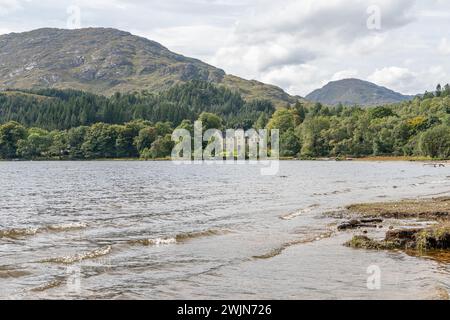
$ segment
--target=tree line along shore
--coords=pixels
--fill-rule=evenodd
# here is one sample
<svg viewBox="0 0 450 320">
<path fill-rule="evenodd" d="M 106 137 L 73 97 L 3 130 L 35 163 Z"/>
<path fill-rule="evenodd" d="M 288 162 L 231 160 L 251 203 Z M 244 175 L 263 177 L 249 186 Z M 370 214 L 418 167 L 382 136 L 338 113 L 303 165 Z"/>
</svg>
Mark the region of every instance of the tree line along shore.
<svg viewBox="0 0 450 320">
<path fill-rule="evenodd" d="M 450 89 L 439 90 L 417 97 L 410 101 L 389 105 L 365 108 L 357 106 L 325 106 L 319 103 L 301 102 L 278 109 L 268 100 L 245 101 L 239 93 L 203 81 L 191 81 L 160 93 L 134 92 L 107 97 L 79 91 L 50 89 L 18 91 L 12 90 L 0 92 L 0 159 L 49 160 L 120 159 L 158 159 L 170 157 L 173 146 L 171 134 L 176 127 L 192 131 L 194 121 L 201 120 L 205 129 L 280 129 L 280 157 L 285 158 L 311 159 L 324 158 L 342 159 L 375 157 L 382 159 L 446 159 L 450 159 Z"/>
</svg>

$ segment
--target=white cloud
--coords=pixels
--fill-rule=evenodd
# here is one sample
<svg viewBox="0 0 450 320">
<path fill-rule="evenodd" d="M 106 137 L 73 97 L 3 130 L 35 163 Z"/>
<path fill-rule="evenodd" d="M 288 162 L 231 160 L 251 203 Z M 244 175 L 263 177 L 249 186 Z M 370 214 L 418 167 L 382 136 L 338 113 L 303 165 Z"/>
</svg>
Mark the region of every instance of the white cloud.
<svg viewBox="0 0 450 320">
<path fill-rule="evenodd" d="M 293 33 L 306 37 L 317 36 L 332 36 L 340 40 L 350 41 L 358 37 L 372 33 L 367 27 L 367 21 L 369 17 L 367 13 L 367 8 L 374 5 L 380 8 L 382 16 L 381 31 L 385 31 L 403 26 L 409 23 L 414 19 L 409 10 L 414 6 L 415 0 L 399 0 L 395 1 L 387 0 L 304 0 L 300 1 L 292 0 L 281 0 L 276 2 L 260 1 L 265 4 L 257 7 L 254 16 L 242 20 L 237 31 L 244 34 L 260 32 L 269 35 L 274 33 L 278 34 Z"/>
<path fill-rule="evenodd" d="M 381 69 L 377 69 L 369 78 L 371 81 L 376 82 L 383 85 L 391 85 L 399 81 L 409 81 L 415 77 L 415 74 L 410 71 L 409 69 L 405 68 L 398 67 L 392 66 L 394 67 L 386 67 Z"/>
<path fill-rule="evenodd" d="M 314 65 L 306 64 L 301 65 L 296 65 L 284 66 L 270 71 L 261 76 L 262 81 L 269 83 L 275 83 L 285 88 L 288 93 L 305 95 L 310 92 L 326 84 L 326 78 L 327 72 L 324 70 Z"/>
<path fill-rule="evenodd" d="M 377 69 L 373 74 L 368 77 L 368 80 L 377 84 L 391 88 L 402 88 L 403 90 L 407 87 L 413 82 L 415 81 L 417 75 L 412 72 L 408 69 L 399 67 L 391 66 L 393 67 L 386 67 L 381 69 Z"/>
<path fill-rule="evenodd" d="M 252 14 L 238 21 L 227 43 L 216 52 L 213 62 L 228 71 L 246 77 L 255 78 L 281 86 L 291 92 L 297 89 L 295 93 L 303 95 L 309 93 L 307 88 L 318 85 L 326 80 L 333 79 L 335 73 L 343 69 L 356 69 L 353 66 L 329 64 L 331 60 L 344 61 L 351 56 L 356 59 L 371 55 L 384 46 L 389 39 L 387 33 L 415 21 L 410 11 L 416 1 L 402 0 L 397 1 L 377 0 L 353 0 L 350 5 L 348 0 L 281 0 L 274 3 L 263 0 L 264 5 L 256 7 Z M 379 5 L 382 15 L 381 30 L 372 31 L 367 28 L 367 8 L 374 4 Z M 316 67 L 326 79 L 304 82 L 305 65 Z M 293 76 L 294 70 L 298 71 L 294 81 Z"/>
<path fill-rule="evenodd" d="M 9 14 L 14 11 L 19 9 L 22 8 L 21 3 L 23 1 L 19 0 L 0 0 L 0 16 L 4 15 Z"/>
<path fill-rule="evenodd" d="M 432 66 L 422 69 L 413 72 L 407 68 L 395 67 L 395 66 L 375 70 L 367 79 L 375 83 L 405 94 L 415 94 L 422 93 L 426 90 L 433 90 L 438 83 L 445 84 L 450 82 L 449 80 L 448 72 L 441 66 Z"/>
<path fill-rule="evenodd" d="M 358 70 L 354 69 L 351 69 L 347 70 L 342 70 L 337 72 L 332 76 L 331 81 L 335 81 L 344 79 L 355 78 L 357 77 L 359 73 Z"/>
<path fill-rule="evenodd" d="M 442 38 L 440 43 L 438 47 L 438 52 L 443 55 L 450 55 L 450 41 L 446 38 Z"/>
<path fill-rule="evenodd" d="M 189 56 L 197 58 L 209 63 L 211 63 L 211 58 L 215 55 L 217 48 L 220 48 L 226 41 L 228 34 L 228 30 L 223 27 L 204 25 L 195 25 L 193 26 L 182 26 L 163 28 L 157 28 L 149 31 L 135 30 L 129 30 L 133 33 L 161 43 L 166 47 L 175 52 L 179 52 Z M 205 39 L 207 39 L 208 45 L 205 47 Z"/>
<path fill-rule="evenodd" d="M 4 28 L 0 28 L 0 35 L 5 34 L 7 34 L 11 32 L 11 30 Z"/>
</svg>

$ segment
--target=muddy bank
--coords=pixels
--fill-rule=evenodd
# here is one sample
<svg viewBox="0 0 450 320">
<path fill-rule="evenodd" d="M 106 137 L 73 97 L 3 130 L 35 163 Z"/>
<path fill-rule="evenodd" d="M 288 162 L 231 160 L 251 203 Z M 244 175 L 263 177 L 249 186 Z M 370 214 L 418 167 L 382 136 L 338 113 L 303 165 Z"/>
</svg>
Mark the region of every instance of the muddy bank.
<svg viewBox="0 0 450 320">
<path fill-rule="evenodd" d="M 435 258 L 441 256 L 447 257 L 450 252 L 450 197 L 444 197 L 416 200 L 405 200 L 394 202 L 387 202 L 360 204 L 351 205 L 346 208 L 347 213 L 352 219 L 339 225 L 338 231 L 356 230 L 354 237 L 344 245 L 354 248 L 378 250 L 391 250 L 400 249 L 412 254 L 427 255 Z M 383 238 L 377 237 L 368 230 L 377 228 L 388 228 Z M 392 226 L 396 222 L 414 220 L 415 224 L 409 224 L 405 222 L 403 226 L 396 227 Z"/>
</svg>

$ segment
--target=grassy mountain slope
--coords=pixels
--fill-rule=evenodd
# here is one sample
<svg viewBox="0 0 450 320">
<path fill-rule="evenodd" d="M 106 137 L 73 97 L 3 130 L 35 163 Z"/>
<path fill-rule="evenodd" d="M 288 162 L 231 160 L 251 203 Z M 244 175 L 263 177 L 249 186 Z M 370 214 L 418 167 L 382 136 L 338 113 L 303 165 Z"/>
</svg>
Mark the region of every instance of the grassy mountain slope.
<svg viewBox="0 0 450 320">
<path fill-rule="evenodd" d="M 173 53 L 158 43 L 120 30 L 104 28 L 91 28 L 71 30 L 45 28 L 22 33 L 14 33 L 0 36 L 0 88 L 34 89 L 39 88 L 77 89 L 105 95 L 110 95 L 116 92 L 124 92 L 146 90 L 157 92 L 167 89 L 178 83 L 182 83 L 192 80 L 201 80 L 223 85 L 242 94 L 245 99 L 269 99 L 277 105 L 296 102 L 297 98 L 289 95 L 280 88 L 254 81 L 249 81 L 227 74 L 222 70 L 195 59 Z"/>
</svg>

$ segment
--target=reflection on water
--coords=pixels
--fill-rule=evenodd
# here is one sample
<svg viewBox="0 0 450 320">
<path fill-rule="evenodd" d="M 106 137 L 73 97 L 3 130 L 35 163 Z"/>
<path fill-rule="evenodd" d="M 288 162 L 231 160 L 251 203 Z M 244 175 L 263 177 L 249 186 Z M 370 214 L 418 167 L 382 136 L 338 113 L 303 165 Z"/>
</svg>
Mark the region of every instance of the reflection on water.
<svg viewBox="0 0 450 320">
<path fill-rule="evenodd" d="M 261 176 L 257 165 L 188 165 L 176 166 L 169 162 L 0 162 L 0 298 L 151 298 L 284 298 L 288 299 L 433 298 L 450 288 L 449 265 L 431 259 L 421 259 L 398 252 L 368 252 L 340 246 L 353 235 L 335 233 L 336 218 L 322 214 L 351 203 L 443 194 L 450 190 L 449 169 L 428 167 L 418 163 L 282 162 L 279 175 L 274 177 Z M 367 289 L 367 267 L 377 265 L 381 271 L 381 289 L 373 291 Z M 76 275 L 79 286 L 73 291 L 73 268 L 78 268 Z"/>
</svg>

